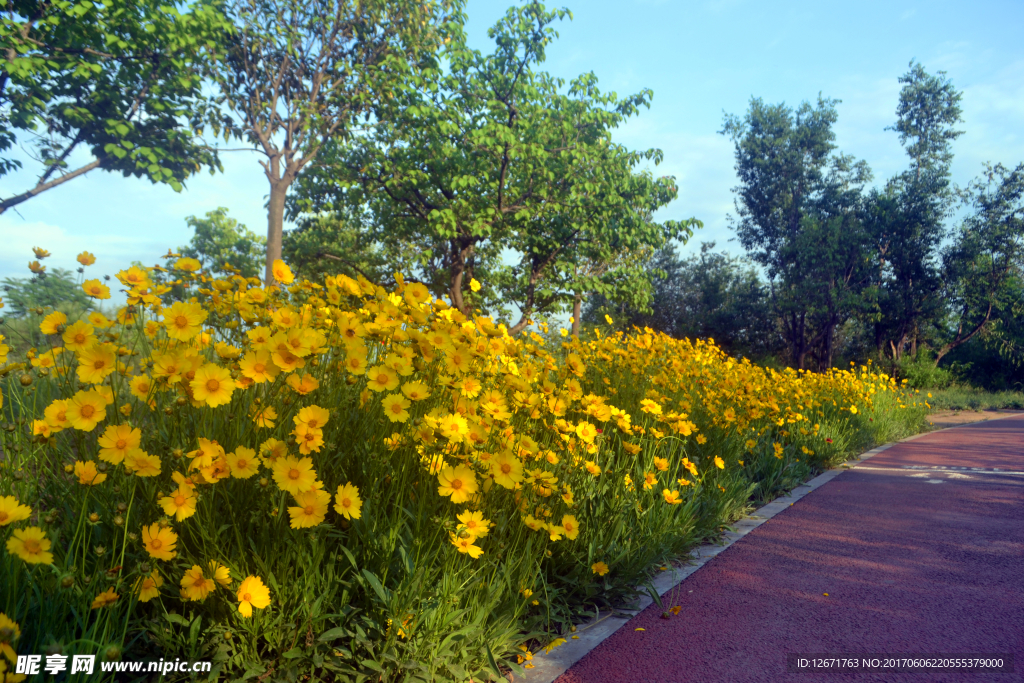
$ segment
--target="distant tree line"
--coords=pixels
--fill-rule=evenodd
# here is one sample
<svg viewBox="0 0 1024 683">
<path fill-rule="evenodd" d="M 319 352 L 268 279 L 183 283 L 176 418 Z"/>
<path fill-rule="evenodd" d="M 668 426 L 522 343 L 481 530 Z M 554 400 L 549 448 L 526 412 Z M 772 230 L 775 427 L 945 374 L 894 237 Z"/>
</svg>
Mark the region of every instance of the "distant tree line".
<svg viewBox="0 0 1024 683">
<path fill-rule="evenodd" d="M 834 365 L 839 355 L 845 360 L 873 358 L 894 369 L 916 363 L 937 367 L 942 360 L 982 365 L 981 357 L 1002 357 L 1005 372 L 993 381 L 1010 385 L 1023 379 L 1018 370 L 1024 349 L 1021 320 L 1024 304 L 1024 163 L 1013 169 L 989 163 L 981 176 L 962 189 L 950 184 L 951 145 L 961 134 L 961 95 L 942 72 L 933 75 L 913 61 L 904 77 L 893 127 L 909 157 L 908 168 L 878 188 L 866 189 L 872 175 L 867 164 L 835 150 L 836 100 L 822 99 L 793 108 L 752 99 L 745 116 L 726 115 L 722 132 L 734 142 L 737 173 L 735 231 L 747 259 L 712 252 L 713 245 L 703 245 L 700 254 L 681 259 L 670 246 L 646 261 L 655 285 L 653 313 L 594 297 L 588 303 L 585 319 L 598 322 L 606 309 L 618 308 L 625 323 L 646 325 L 680 336 L 713 337 L 732 352 L 759 358 L 774 357 L 795 367 L 823 370 Z"/>
</svg>

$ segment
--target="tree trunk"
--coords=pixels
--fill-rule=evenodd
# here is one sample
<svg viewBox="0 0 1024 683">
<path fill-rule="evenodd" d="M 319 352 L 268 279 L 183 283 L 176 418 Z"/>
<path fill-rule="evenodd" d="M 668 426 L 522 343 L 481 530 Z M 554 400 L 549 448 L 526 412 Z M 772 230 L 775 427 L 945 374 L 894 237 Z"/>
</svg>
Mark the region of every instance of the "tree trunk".
<svg viewBox="0 0 1024 683">
<path fill-rule="evenodd" d="M 577 293 L 575 295 L 573 307 L 573 319 L 571 333 L 573 335 L 578 335 L 579 333 L 581 316 L 581 294 Z"/>
<path fill-rule="evenodd" d="M 285 199 L 290 181 L 286 177 L 276 180 L 270 179 L 270 195 L 268 207 L 268 227 L 266 257 L 266 267 L 265 282 L 267 286 L 274 284 L 274 280 L 272 268 L 275 260 L 282 258 L 283 223 Z"/>
<path fill-rule="evenodd" d="M 449 293 L 453 306 L 465 315 L 469 317 L 471 313 L 462 295 L 462 289 L 468 261 L 473 256 L 474 243 L 466 238 L 460 238 L 457 240 L 453 240 L 451 250 L 450 281 Z"/>
</svg>

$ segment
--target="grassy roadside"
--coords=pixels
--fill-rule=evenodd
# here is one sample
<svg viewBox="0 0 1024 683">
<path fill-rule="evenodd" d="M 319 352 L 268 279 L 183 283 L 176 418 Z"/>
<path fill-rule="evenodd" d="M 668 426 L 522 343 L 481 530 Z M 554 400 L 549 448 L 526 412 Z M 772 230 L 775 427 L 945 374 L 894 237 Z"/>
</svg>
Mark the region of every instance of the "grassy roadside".
<svg viewBox="0 0 1024 683">
<path fill-rule="evenodd" d="M 934 389 L 930 391 L 929 403 L 934 411 L 947 410 L 972 410 L 979 411 L 983 410 L 1006 409 L 1019 410 L 1024 409 L 1024 392 L 1013 391 L 990 392 L 972 387 L 962 386 L 953 386 L 945 389 Z"/>
</svg>

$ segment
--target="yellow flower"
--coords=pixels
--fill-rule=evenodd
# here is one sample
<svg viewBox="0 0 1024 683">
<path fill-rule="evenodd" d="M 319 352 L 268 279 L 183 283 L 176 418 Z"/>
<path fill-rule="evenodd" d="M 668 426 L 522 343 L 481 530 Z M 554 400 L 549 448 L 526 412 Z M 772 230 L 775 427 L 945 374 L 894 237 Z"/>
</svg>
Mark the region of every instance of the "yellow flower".
<svg viewBox="0 0 1024 683">
<path fill-rule="evenodd" d="M 82 284 L 82 288 L 86 295 L 92 298 L 99 299 L 110 299 L 110 288 L 100 282 L 97 278 L 92 280 L 87 280 Z"/>
<path fill-rule="evenodd" d="M 316 473 L 313 469 L 312 459 L 308 457 L 299 459 L 289 456 L 278 459 L 273 465 L 273 478 L 280 489 L 294 496 L 300 492 L 309 490 L 316 479 Z"/>
<path fill-rule="evenodd" d="M 577 426 L 575 430 L 580 439 L 586 443 L 592 443 L 597 435 L 597 429 L 592 424 L 585 422 L 580 422 Z"/>
<path fill-rule="evenodd" d="M 480 291 L 481 285 L 475 278 L 471 278 L 469 285 L 470 285 L 470 289 L 474 292 Z"/>
<path fill-rule="evenodd" d="M 272 264 L 272 273 L 274 280 L 282 284 L 291 284 L 294 280 L 294 275 L 288 266 L 280 259 L 275 259 Z"/>
<path fill-rule="evenodd" d="M 44 273 L 47 267 L 40 265 L 38 261 L 29 262 L 28 267 L 30 271 L 36 274 Z"/>
<path fill-rule="evenodd" d="M 287 509 L 291 518 L 290 526 L 294 529 L 306 528 L 316 526 L 324 521 L 331 498 L 328 492 L 321 490 L 311 490 L 300 493 L 294 497 L 297 505 Z"/>
<path fill-rule="evenodd" d="M 253 380 L 254 382 L 259 383 L 270 381 L 274 381 L 281 370 L 272 362 L 271 353 L 265 350 L 249 351 L 239 363 L 240 370 L 243 376 Z"/>
<path fill-rule="evenodd" d="M 86 384 L 99 384 L 116 369 L 116 356 L 112 344 L 95 344 L 79 352 L 77 373 L 80 381 Z"/>
<path fill-rule="evenodd" d="M 411 303 L 421 304 L 427 302 L 430 298 L 430 293 L 426 286 L 421 283 L 412 283 L 405 289 L 405 299 Z"/>
<path fill-rule="evenodd" d="M 350 520 L 361 518 L 361 507 L 362 503 L 357 486 L 347 483 L 343 485 L 339 485 L 336 493 L 334 509 L 339 514 Z"/>
<path fill-rule="evenodd" d="M 683 460 L 683 467 L 691 473 L 694 477 L 698 476 L 698 472 L 697 468 L 695 464 L 684 457 Z"/>
<path fill-rule="evenodd" d="M 211 467 L 215 460 L 219 459 L 224 453 L 224 449 L 216 442 L 199 436 L 198 441 L 198 449 L 191 451 L 187 454 L 192 459 L 190 467 L 193 469 L 199 469 Z"/>
<path fill-rule="evenodd" d="M 312 429 L 321 429 L 328 423 L 330 416 L 330 410 L 315 405 L 311 405 L 302 408 L 293 419 L 295 426 L 304 425 Z"/>
<path fill-rule="evenodd" d="M 54 429 L 63 429 L 72 427 L 70 420 L 66 417 L 69 405 L 68 401 L 58 399 L 44 409 L 44 417 L 47 423 Z"/>
<path fill-rule="evenodd" d="M 209 407 L 215 407 L 229 403 L 236 385 L 228 369 L 212 363 L 207 363 L 195 371 L 195 377 L 190 383 L 194 399 L 205 402 Z"/>
<path fill-rule="evenodd" d="M 479 557 L 483 554 L 483 549 L 473 543 L 475 539 L 472 535 L 463 538 L 454 533 L 450 534 L 451 543 L 457 548 L 460 553 L 469 554 L 471 558 L 475 559 Z"/>
<path fill-rule="evenodd" d="M 155 559 L 169 561 L 177 556 L 175 549 L 178 538 L 176 533 L 168 527 L 162 527 L 155 523 L 142 528 L 142 538 L 143 544 L 148 554 Z"/>
<path fill-rule="evenodd" d="M 493 458 L 490 467 L 490 471 L 496 483 L 508 489 L 515 489 L 516 485 L 523 480 L 523 466 L 521 461 L 509 452 L 502 452 Z"/>
<path fill-rule="evenodd" d="M 208 312 L 204 310 L 200 304 L 180 301 L 174 303 L 163 311 L 164 325 L 169 337 L 181 341 L 188 341 L 200 334 L 202 324 L 208 316 Z"/>
<path fill-rule="evenodd" d="M 592 572 L 601 576 L 606 575 L 609 571 L 609 567 L 604 561 L 599 561 L 591 565 Z"/>
<path fill-rule="evenodd" d="M 51 547 L 51 541 L 47 539 L 43 530 L 38 527 L 32 526 L 22 529 L 15 529 L 6 543 L 6 548 L 9 553 L 17 556 L 28 564 L 42 564 L 49 565 L 53 564 L 53 555 L 49 551 Z"/>
<path fill-rule="evenodd" d="M 20 504 L 18 500 L 13 496 L 0 497 L 0 526 L 5 526 L 17 522 L 22 521 L 29 518 L 31 514 L 31 507 Z"/>
<path fill-rule="evenodd" d="M 99 459 L 114 464 L 120 464 L 129 451 L 139 447 L 141 443 L 141 429 L 133 429 L 129 424 L 109 425 L 98 439 L 99 451 Z"/>
<path fill-rule="evenodd" d="M 406 398 L 399 394 L 390 394 L 381 401 L 385 414 L 391 422 L 406 422 L 410 416 L 408 409 L 411 404 Z"/>
<path fill-rule="evenodd" d="M 278 415 L 276 409 L 269 405 L 260 407 L 253 405 L 254 412 L 252 413 L 253 421 L 259 428 L 273 428 Z"/>
<path fill-rule="evenodd" d="M 228 588 L 231 581 L 229 568 L 214 560 L 208 563 L 212 579 L 223 588 Z"/>
<path fill-rule="evenodd" d="M 84 350 L 95 343 L 94 328 L 86 322 L 80 320 L 65 328 L 62 337 L 66 348 L 72 351 L 79 352 Z"/>
<path fill-rule="evenodd" d="M 260 447 L 260 454 L 265 464 L 272 467 L 275 462 L 288 455 L 287 444 L 274 438 L 270 438 L 263 442 Z"/>
<path fill-rule="evenodd" d="M 467 421 L 461 415 L 455 414 L 450 414 L 440 419 L 438 426 L 441 433 L 452 442 L 457 443 L 463 441 L 468 434 L 469 430 Z"/>
<path fill-rule="evenodd" d="M 491 526 L 491 522 L 483 517 L 483 513 L 479 511 L 473 511 L 467 510 L 456 516 L 460 523 L 458 528 L 467 532 L 475 538 L 482 538 L 488 535 Z"/>
<path fill-rule="evenodd" d="M 74 466 L 74 473 L 78 478 L 79 484 L 86 485 L 98 485 L 107 479 L 107 475 L 97 471 L 95 462 L 91 461 L 75 461 Z"/>
<path fill-rule="evenodd" d="M 195 514 L 196 510 L 196 498 L 191 488 L 184 486 L 178 486 L 180 487 L 168 496 L 158 499 L 158 502 L 168 516 L 174 516 L 177 521 L 181 521 Z"/>
<path fill-rule="evenodd" d="M 856 405 L 851 405 L 848 411 L 852 414 L 856 414 L 858 413 L 858 409 Z"/>
<path fill-rule="evenodd" d="M 300 454 L 307 455 L 312 452 L 319 452 L 324 444 L 323 432 L 320 429 L 312 428 L 304 424 L 300 424 L 295 427 L 293 434 L 299 445 Z"/>
<path fill-rule="evenodd" d="M 176 260 L 174 267 L 176 269 L 191 273 L 200 270 L 202 264 L 197 259 L 188 257 L 183 257 Z"/>
<path fill-rule="evenodd" d="M 682 503 L 679 492 L 674 490 L 664 489 L 662 494 L 666 503 L 673 504 L 673 505 Z"/>
<path fill-rule="evenodd" d="M 606 321 L 607 324 L 611 325 L 613 324 L 613 320 L 610 316 L 606 314 L 604 317 Z"/>
<path fill-rule="evenodd" d="M 180 583 L 181 587 L 182 597 L 188 600 L 197 601 L 203 601 L 215 587 L 214 581 L 210 578 L 204 576 L 202 568 L 198 565 L 193 565 L 190 569 L 186 571 Z"/>
<path fill-rule="evenodd" d="M 11 644 L 20 638 L 21 632 L 18 623 L 9 618 L 6 614 L 0 612 L 0 653 L 4 656 L 12 663 L 16 662 L 16 654 Z M 15 683 L 14 680 L 9 673 L 6 679 L 3 676 L 5 664 L 0 657 L 0 681 Z M 17 679 L 18 683 L 25 678 L 22 674 L 21 679 Z"/>
<path fill-rule="evenodd" d="M 561 525 L 560 525 L 566 537 L 571 540 L 575 540 L 579 533 L 579 524 L 575 517 L 567 514 L 562 516 Z"/>
<path fill-rule="evenodd" d="M 447 466 L 442 468 L 438 475 L 439 484 L 438 493 L 443 496 L 450 496 L 453 503 L 459 504 L 467 501 L 478 491 L 478 483 L 474 472 L 464 464 L 454 467 Z"/>
<path fill-rule="evenodd" d="M 660 471 L 666 471 L 669 464 L 667 458 L 655 457 L 653 461 L 655 468 Z"/>
<path fill-rule="evenodd" d="M 235 451 L 226 455 L 226 458 L 233 478 L 247 479 L 253 476 L 258 472 L 259 463 L 255 449 L 242 446 L 238 446 Z"/>
<path fill-rule="evenodd" d="M 236 596 L 239 601 L 238 611 L 244 618 L 252 617 L 252 608 L 263 609 L 269 606 L 271 601 L 270 596 L 269 589 L 258 576 L 248 576 L 241 583 L 237 592 Z"/>
<path fill-rule="evenodd" d="M 95 255 L 94 255 L 87 251 L 84 251 L 77 255 L 76 259 L 81 265 L 85 266 L 89 266 L 95 263 L 96 259 Z"/>
<path fill-rule="evenodd" d="M 146 270 L 137 266 L 133 266 L 128 269 L 117 272 L 114 276 L 125 286 L 131 288 L 136 287 L 140 289 L 144 289 L 150 286 L 149 276 Z"/>
<path fill-rule="evenodd" d="M 137 594 L 138 602 L 147 602 L 159 596 L 159 589 L 164 582 L 158 571 L 154 569 L 149 576 L 137 578 L 133 588 Z"/>
<path fill-rule="evenodd" d="M 367 380 L 367 385 L 371 390 L 379 392 L 384 391 L 391 391 L 398 387 L 399 381 L 397 373 L 390 368 L 383 366 L 376 366 L 366 370 Z"/>
<path fill-rule="evenodd" d="M 723 469 L 725 468 L 725 464 L 723 460 L 720 456 L 715 456 L 714 461 L 715 466 L 719 468 L 719 469 Z"/>
<path fill-rule="evenodd" d="M 132 449 L 126 457 L 124 463 L 126 471 L 130 472 L 137 476 L 144 477 L 158 476 L 160 474 L 162 465 L 159 456 L 148 454 L 144 451 L 140 449 Z"/>
<path fill-rule="evenodd" d="M 316 390 L 319 386 L 319 381 L 307 372 L 300 377 L 296 374 L 290 375 L 286 381 L 291 388 L 301 395 L 306 395 Z"/>
<path fill-rule="evenodd" d="M 63 312 L 55 311 L 46 316 L 40 323 L 40 329 L 43 334 L 50 335 L 62 334 L 68 317 Z"/>
<path fill-rule="evenodd" d="M 107 590 L 97 595 L 91 604 L 91 609 L 98 609 L 112 605 L 118 600 L 119 596 L 114 590 L 113 588 L 108 588 Z"/>
<path fill-rule="evenodd" d="M 587 460 L 589 461 L 585 461 L 585 467 L 590 474 L 596 477 L 601 474 L 601 468 L 595 462 Z"/>
<path fill-rule="evenodd" d="M 401 390 L 404 395 L 411 400 L 415 401 L 423 400 L 430 397 L 430 392 L 424 383 L 416 381 L 406 383 L 402 386 Z"/>
<path fill-rule="evenodd" d="M 130 390 L 133 396 L 143 401 L 148 400 L 153 388 L 152 380 L 148 375 L 142 374 L 132 378 L 129 383 Z"/>
</svg>

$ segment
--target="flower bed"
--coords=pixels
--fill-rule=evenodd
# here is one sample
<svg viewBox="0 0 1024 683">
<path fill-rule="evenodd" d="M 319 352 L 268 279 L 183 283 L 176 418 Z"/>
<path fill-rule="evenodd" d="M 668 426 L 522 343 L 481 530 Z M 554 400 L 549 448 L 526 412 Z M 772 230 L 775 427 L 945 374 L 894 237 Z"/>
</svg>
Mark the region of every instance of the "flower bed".
<svg viewBox="0 0 1024 683">
<path fill-rule="evenodd" d="M 192 259 L 180 259 L 169 273 L 135 268 L 117 273 L 129 300 L 111 319 L 96 311 L 79 321 L 45 310 L 37 322 L 52 344 L 17 359 L 1 344 L 0 531 L 5 549 L 0 552 L 0 653 L 98 654 L 101 658 L 213 660 L 214 675 L 275 680 L 479 680 L 530 665 L 531 647 L 556 645 L 582 613 L 619 602 L 658 564 L 679 556 L 742 514 L 752 500 L 767 500 L 861 447 L 910 433 L 921 425 L 925 407 L 887 377 L 864 367 L 821 374 L 771 371 L 728 357 L 711 342 L 689 343 L 644 330 L 553 342 L 535 332 L 514 338 L 484 316 L 468 319 L 417 284 L 400 282 L 395 292 L 342 276 L 321 283 L 295 282 L 283 262 L 274 269 L 280 286 L 266 288 L 239 276 L 207 277 Z M 110 296 L 98 279 L 82 284 L 90 297 Z"/>
</svg>

